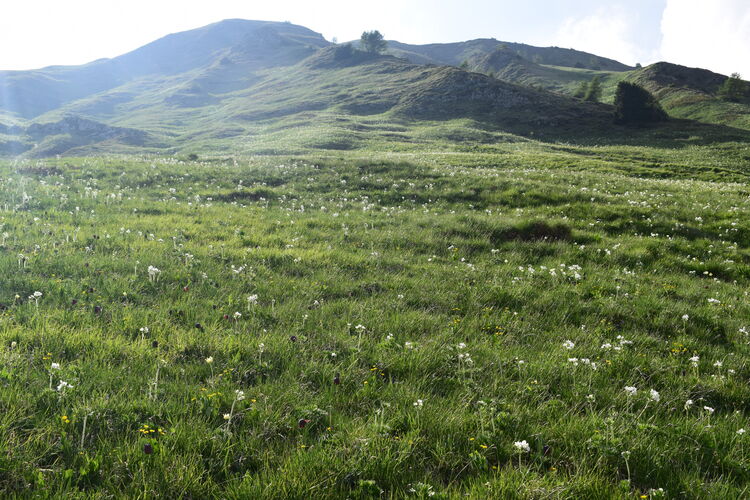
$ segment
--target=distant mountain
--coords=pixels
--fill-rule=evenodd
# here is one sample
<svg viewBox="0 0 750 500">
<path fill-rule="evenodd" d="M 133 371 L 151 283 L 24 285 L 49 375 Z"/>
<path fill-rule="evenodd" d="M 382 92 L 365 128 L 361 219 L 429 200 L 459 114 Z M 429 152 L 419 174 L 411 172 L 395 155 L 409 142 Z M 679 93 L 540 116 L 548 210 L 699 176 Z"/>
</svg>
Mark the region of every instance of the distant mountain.
<svg viewBox="0 0 750 500">
<path fill-rule="evenodd" d="M 554 47 L 537 47 L 524 44 L 498 41 L 494 39 L 477 39 L 472 41 L 439 44 L 417 45 L 406 44 L 395 41 L 388 41 L 390 52 L 397 56 L 405 58 L 413 62 L 424 64 L 428 63 L 452 65 L 458 66 L 465 62 L 470 66 L 475 65 L 483 58 L 499 49 L 509 54 L 513 54 L 536 64 L 608 71 L 626 71 L 633 68 L 616 61 L 577 50 Z"/>
<path fill-rule="evenodd" d="M 24 118 L 33 118 L 70 102 L 119 87 L 139 79 L 150 77 L 164 79 L 204 68 L 202 83 L 210 87 L 213 82 L 211 68 L 220 67 L 225 71 L 241 64 L 243 74 L 264 68 L 295 63 L 318 48 L 330 45 L 322 36 L 306 28 L 285 23 L 237 20 L 224 21 L 193 30 L 169 35 L 129 53 L 112 59 L 104 59 L 80 66 L 56 66 L 30 71 L 0 71 L 0 108 L 15 113 Z"/>
<path fill-rule="evenodd" d="M 604 78 L 609 93 L 615 82 L 626 78 L 641 81 L 669 102 L 682 73 L 654 68 L 633 69 L 612 60 L 570 49 L 542 48 L 483 39 L 458 43 L 417 46 L 390 42 L 389 55 L 366 54 L 349 44 L 334 45 L 309 29 L 287 23 L 227 20 L 194 30 L 170 35 L 122 56 L 78 66 L 58 66 L 29 71 L 0 71 L 0 153 L 33 156 L 109 151 L 175 152 L 186 151 L 288 152 L 315 149 L 348 149 L 374 144 L 382 148 L 410 149 L 432 142 L 466 148 L 468 143 L 510 140 L 514 137 L 551 135 L 563 137 L 591 132 L 602 134 L 613 127 L 610 106 L 582 102 L 571 97 L 574 87 L 598 74 Z M 709 97 L 723 77 L 700 74 L 688 74 L 684 81 Z"/>
</svg>

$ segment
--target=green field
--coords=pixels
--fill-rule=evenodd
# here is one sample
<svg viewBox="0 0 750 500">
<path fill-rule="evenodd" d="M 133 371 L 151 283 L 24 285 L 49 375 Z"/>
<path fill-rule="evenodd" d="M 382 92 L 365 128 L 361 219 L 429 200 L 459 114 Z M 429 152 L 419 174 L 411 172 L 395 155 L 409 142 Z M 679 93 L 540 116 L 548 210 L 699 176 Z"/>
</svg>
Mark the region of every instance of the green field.
<svg viewBox="0 0 750 500">
<path fill-rule="evenodd" d="M 750 149 L 743 141 L 704 145 L 692 136 L 666 144 L 579 146 L 522 139 L 464 151 L 325 151 L 293 157 L 273 156 L 215 157 L 189 162 L 183 158 L 119 156 L 1 162 L 0 172 L 0 496 L 50 498 L 562 498 L 739 498 L 747 495 L 750 478 L 748 341 L 750 330 L 750 230 L 748 176 Z"/>
</svg>

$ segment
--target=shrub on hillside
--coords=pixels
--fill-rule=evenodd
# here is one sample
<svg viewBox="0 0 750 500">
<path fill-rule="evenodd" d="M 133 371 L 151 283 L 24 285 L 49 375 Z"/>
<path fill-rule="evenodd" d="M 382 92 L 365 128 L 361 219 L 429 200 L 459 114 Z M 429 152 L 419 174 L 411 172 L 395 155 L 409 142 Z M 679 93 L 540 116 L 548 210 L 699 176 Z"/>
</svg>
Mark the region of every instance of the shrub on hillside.
<svg viewBox="0 0 750 500">
<path fill-rule="evenodd" d="M 387 43 L 382 34 L 376 30 L 374 31 L 366 31 L 362 33 L 360 41 L 360 47 L 363 51 L 371 53 L 380 53 L 385 51 L 387 47 Z"/>
<path fill-rule="evenodd" d="M 639 85 L 628 82 L 619 82 L 615 96 L 615 122 L 620 124 L 633 123 L 637 123 L 658 122 L 667 120 L 668 116 L 654 96 L 644 88 Z"/>
<path fill-rule="evenodd" d="M 334 59 L 338 61 L 346 60 L 354 56 L 355 50 L 351 44 L 352 43 L 347 43 L 342 45 L 337 45 L 334 50 Z"/>
<path fill-rule="evenodd" d="M 746 97 L 748 91 L 746 83 L 738 73 L 734 73 L 726 79 L 719 90 L 719 97 L 725 100 L 733 102 L 738 102 L 742 100 Z"/>
</svg>

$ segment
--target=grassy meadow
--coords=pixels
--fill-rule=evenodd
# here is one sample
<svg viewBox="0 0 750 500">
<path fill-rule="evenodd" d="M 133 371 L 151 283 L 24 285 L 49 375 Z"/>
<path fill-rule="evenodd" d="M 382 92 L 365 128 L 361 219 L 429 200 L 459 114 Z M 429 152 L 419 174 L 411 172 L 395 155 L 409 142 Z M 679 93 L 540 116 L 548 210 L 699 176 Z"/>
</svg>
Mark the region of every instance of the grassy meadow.
<svg viewBox="0 0 750 500">
<path fill-rule="evenodd" d="M 526 140 L 474 151 L 373 153 L 335 150 L 293 157 L 253 156 L 188 161 L 183 157 L 110 156 L 0 162 L 0 494 L 9 498 L 489 498 L 741 498 L 750 486 L 750 367 L 747 356 L 750 331 L 750 196 L 745 143 L 632 146 L 575 146 Z"/>
</svg>

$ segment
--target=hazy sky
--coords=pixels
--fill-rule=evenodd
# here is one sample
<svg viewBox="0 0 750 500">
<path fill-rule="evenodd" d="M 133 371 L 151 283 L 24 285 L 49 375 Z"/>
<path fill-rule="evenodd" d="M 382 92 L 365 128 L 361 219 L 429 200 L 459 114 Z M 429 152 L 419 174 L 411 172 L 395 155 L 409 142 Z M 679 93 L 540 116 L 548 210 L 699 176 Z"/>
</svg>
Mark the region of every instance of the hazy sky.
<svg viewBox="0 0 750 500">
<path fill-rule="evenodd" d="M 363 30 L 378 29 L 388 38 L 410 43 L 449 42 L 485 37 L 544 46 L 570 47 L 617 59 L 627 64 L 648 63 L 664 60 L 726 73 L 737 71 L 750 78 L 750 0 L 380 0 L 371 2 L 347 0 L 147 0 L 3 0 L 0 10 L 0 69 L 29 69 L 55 64 L 79 64 L 103 57 L 113 57 L 134 49 L 166 34 L 202 26 L 226 18 L 288 21 L 308 27 L 330 39 L 336 37 L 341 41 L 358 38 Z"/>
</svg>

